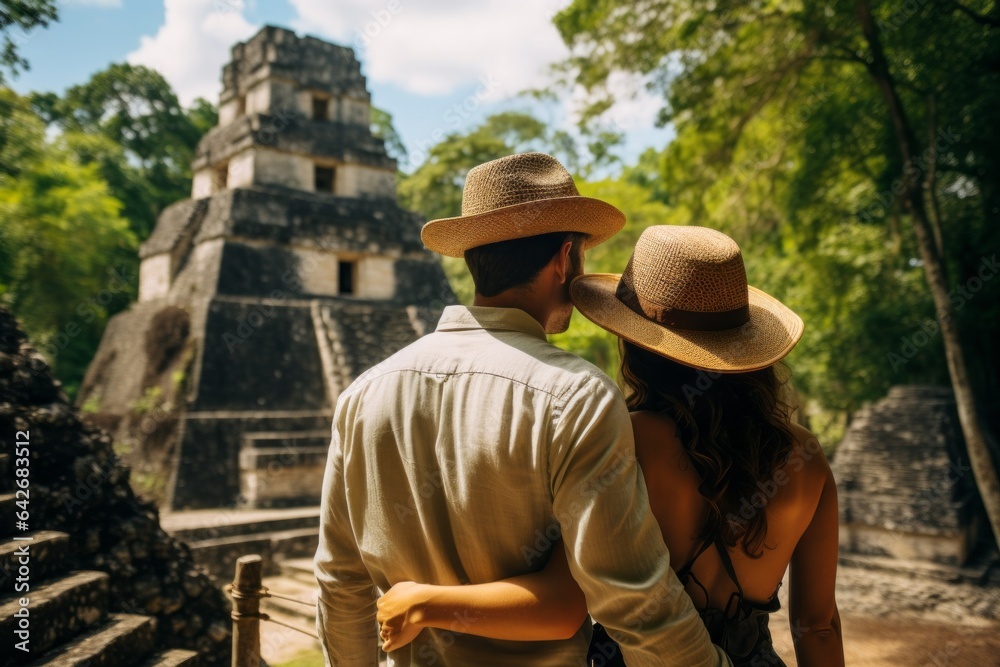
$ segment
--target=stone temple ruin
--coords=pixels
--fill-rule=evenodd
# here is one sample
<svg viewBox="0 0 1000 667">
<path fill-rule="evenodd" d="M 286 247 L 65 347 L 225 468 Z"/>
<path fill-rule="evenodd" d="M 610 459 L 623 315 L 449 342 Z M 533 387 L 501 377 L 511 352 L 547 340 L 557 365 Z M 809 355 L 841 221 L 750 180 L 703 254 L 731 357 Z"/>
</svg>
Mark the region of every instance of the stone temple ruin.
<svg viewBox="0 0 1000 667">
<path fill-rule="evenodd" d="M 978 578 L 975 569 L 988 569 L 992 542 L 966 454 L 952 391 L 946 387 L 908 385 L 893 387 L 885 398 L 858 413 L 836 452 L 832 465 L 838 486 L 841 519 L 840 536 L 842 561 L 860 566 L 932 574 L 949 578 Z"/>
<path fill-rule="evenodd" d="M 134 497 L 128 468 L 122 465 L 107 434 L 83 425 L 42 355 L 32 346 L 10 312 L 0 306 L 0 428 L 10 435 L 11 446 L 0 453 L 0 606 L 0 630 L 8 642 L 0 653 L 0 665 L 139 667 L 217 667 L 230 664 L 231 624 L 229 602 L 208 575 L 197 568 L 188 547 L 162 531 L 155 507 Z M 23 455 L 30 458 L 30 510 L 27 525 L 15 525 L 15 515 L 25 507 L 23 491 L 17 483 Z M 31 594 L 28 634 L 19 638 L 14 630 L 24 629 L 22 599 Z M 16 432 L 27 454 L 15 451 Z"/>
<path fill-rule="evenodd" d="M 442 308 L 455 300 L 438 260 L 420 242 L 421 218 L 395 204 L 396 165 L 369 127 L 370 96 L 352 49 L 267 26 L 250 39 L 233 47 L 231 62 L 224 66 L 218 125 L 202 139 L 194 159 L 192 197 L 164 209 L 150 238 L 141 246 L 139 302 L 110 321 L 78 399 L 92 422 L 109 430 L 135 470 L 134 484 L 166 508 L 274 507 L 317 503 L 329 440 L 332 409 L 341 390 L 361 372 L 433 328 Z"/>
</svg>

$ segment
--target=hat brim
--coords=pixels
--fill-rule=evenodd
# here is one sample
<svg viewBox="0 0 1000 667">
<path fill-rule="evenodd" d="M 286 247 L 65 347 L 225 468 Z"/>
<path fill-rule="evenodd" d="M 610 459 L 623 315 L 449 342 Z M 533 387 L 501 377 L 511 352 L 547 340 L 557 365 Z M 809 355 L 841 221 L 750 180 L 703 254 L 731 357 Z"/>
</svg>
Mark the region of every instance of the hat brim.
<svg viewBox="0 0 1000 667">
<path fill-rule="evenodd" d="M 584 196 L 571 196 L 532 201 L 504 207 L 478 214 L 433 220 L 425 224 L 421 231 L 421 238 L 427 248 L 442 255 L 462 258 L 466 250 L 489 244 L 555 232 L 576 232 L 588 235 L 584 248 L 594 247 L 614 236 L 625 224 L 624 213 L 607 202 Z"/>
<path fill-rule="evenodd" d="M 718 331 L 698 331 L 667 328 L 633 311 L 615 296 L 621 274 L 586 274 L 576 278 L 571 285 L 571 296 L 575 306 L 583 315 L 602 328 L 643 348 L 693 368 L 722 373 L 748 372 L 768 367 L 784 358 L 800 339 L 803 329 L 801 318 L 775 298 L 753 287 L 749 287 L 749 321 L 740 327 Z"/>
</svg>

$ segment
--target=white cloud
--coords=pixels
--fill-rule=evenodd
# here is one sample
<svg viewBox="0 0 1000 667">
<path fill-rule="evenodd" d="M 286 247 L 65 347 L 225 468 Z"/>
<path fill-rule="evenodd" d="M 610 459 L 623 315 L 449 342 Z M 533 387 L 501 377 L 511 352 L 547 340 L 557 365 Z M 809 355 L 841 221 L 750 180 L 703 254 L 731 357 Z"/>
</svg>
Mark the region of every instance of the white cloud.
<svg viewBox="0 0 1000 667">
<path fill-rule="evenodd" d="M 313 34 L 354 48 L 371 82 L 391 84 L 417 95 L 439 97 L 442 101 L 440 127 L 448 130 L 497 108 L 497 103 L 513 98 L 524 89 L 552 86 L 551 65 L 564 59 L 569 53 L 552 23 L 552 16 L 570 0 L 481 0 L 465 3 L 443 0 L 287 0 L 297 15 L 290 26 L 301 34 Z M 129 62 L 145 64 L 163 73 L 186 105 L 198 96 L 217 101 L 221 68 L 229 59 L 231 46 L 250 37 L 259 28 L 246 18 L 253 10 L 245 0 L 165 0 L 166 19 L 155 35 L 142 37 L 139 48 L 128 56 Z M 663 101 L 647 92 L 640 77 L 618 72 L 608 83 L 618 101 L 603 119 L 626 133 L 650 131 Z M 572 128 L 582 101 L 582 91 L 575 90 L 570 94 L 560 91 L 561 102 L 553 122 Z M 110 2 L 115 0 L 74 0 L 78 2 Z"/>
<path fill-rule="evenodd" d="M 174 88 L 183 104 L 188 105 L 198 96 L 216 102 L 221 89 L 221 68 L 229 60 L 231 47 L 237 42 L 249 38 L 258 28 L 244 17 L 245 5 L 241 0 L 165 0 L 165 21 L 154 36 L 142 36 L 139 48 L 127 56 L 128 63 L 145 65 L 160 72 Z"/>
<path fill-rule="evenodd" d="M 550 86 L 553 80 L 549 67 L 570 54 L 552 22 L 553 15 L 568 4 L 568 0 L 484 0 L 459 4 L 450 0 L 338 0 L 288 0 L 298 14 L 292 25 L 296 30 L 332 39 L 355 49 L 371 81 L 394 84 L 418 95 L 448 95 L 467 85 L 490 91 L 478 101 L 490 103 L 513 97 L 525 89 Z M 601 119 L 622 131 L 652 129 L 662 101 L 647 90 L 641 77 L 618 71 L 607 82 L 617 102 Z M 570 95 L 562 95 L 566 122 L 576 122 L 583 102 L 584 90 L 575 88 Z"/>
<path fill-rule="evenodd" d="M 458 3 L 447 0 L 345 0 L 289 0 L 298 15 L 293 25 L 297 30 L 329 38 L 355 48 L 370 79 L 382 83 L 392 83 L 416 94 L 433 95 L 448 94 L 463 86 L 478 85 L 483 79 L 498 82 L 498 97 L 510 97 L 527 88 L 546 85 L 548 66 L 568 53 L 551 21 L 555 12 L 566 4 L 566 0 L 482 0 L 478 2 Z"/>
<path fill-rule="evenodd" d="M 61 4 L 68 6 L 97 7 L 95 8 L 118 8 L 122 6 L 122 0 L 62 0 Z"/>
</svg>

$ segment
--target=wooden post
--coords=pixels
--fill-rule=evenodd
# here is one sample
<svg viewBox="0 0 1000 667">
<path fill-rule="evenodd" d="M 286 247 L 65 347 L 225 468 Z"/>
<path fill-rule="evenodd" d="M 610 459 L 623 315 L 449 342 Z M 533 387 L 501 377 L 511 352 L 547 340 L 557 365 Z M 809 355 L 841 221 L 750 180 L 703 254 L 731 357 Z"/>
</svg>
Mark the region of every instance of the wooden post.
<svg viewBox="0 0 1000 667">
<path fill-rule="evenodd" d="M 260 599 L 259 594 L 262 584 L 262 560 L 260 554 L 241 556 L 237 561 L 231 592 L 233 607 L 232 667 L 259 667 L 261 659 L 259 620 Z"/>
</svg>

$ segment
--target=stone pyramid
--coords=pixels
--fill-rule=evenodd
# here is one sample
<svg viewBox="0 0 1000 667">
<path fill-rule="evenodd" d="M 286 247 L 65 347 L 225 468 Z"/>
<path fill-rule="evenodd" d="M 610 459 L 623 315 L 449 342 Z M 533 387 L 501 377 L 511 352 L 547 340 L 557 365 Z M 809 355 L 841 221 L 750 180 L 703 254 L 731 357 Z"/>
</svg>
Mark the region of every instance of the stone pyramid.
<svg viewBox="0 0 1000 667">
<path fill-rule="evenodd" d="M 77 400 L 93 422 L 109 430 L 135 470 L 134 484 L 166 508 L 258 507 L 317 503 L 333 408 L 340 391 L 361 372 L 431 330 L 444 306 L 456 301 L 437 258 L 420 244 L 421 217 L 396 205 L 395 164 L 369 126 L 370 96 L 352 49 L 269 26 L 233 47 L 231 61 L 223 69 L 218 125 L 201 140 L 193 164 L 192 197 L 164 209 L 150 238 L 141 247 L 139 302 L 110 321 Z"/>
<path fill-rule="evenodd" d="M 861 411 L 856 415 L 835 455 L 832 466 L 837 481 L 841 517 L 840 540 L 842 553 L 957 566 L 965 564 L 985 527 L 981 507 L 958 420 L 954 396 L 949 387 L 914 385 L 893 386 L 886 397 Z"/>
</svg>

